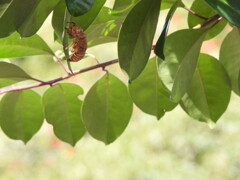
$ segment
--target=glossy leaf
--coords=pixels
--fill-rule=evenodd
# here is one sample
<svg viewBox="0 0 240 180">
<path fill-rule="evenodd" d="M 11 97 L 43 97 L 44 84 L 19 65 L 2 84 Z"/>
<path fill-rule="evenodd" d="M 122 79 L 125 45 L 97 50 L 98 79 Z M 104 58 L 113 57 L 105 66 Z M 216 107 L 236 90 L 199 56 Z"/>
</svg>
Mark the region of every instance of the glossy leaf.
<svg viewBox="0 0 240 180">
<path fill-rule="evenodd" d="M 5 94 L 0 103 L 0 124 L 3 131 L 7 136 L 13 139 L 22 140 L 26 144 L 32 137 L 40 128 L 42 124 L 44 119 L 41 101 L 41 97 L 35 92 L 31 90 L 20 91 L 12 92 Z"/>
<path fill-rule="evenodd" d="M 78 96 L 83 94 L 83 89 L 78 86 L 74 84 L 69 84 L 63 83 L 65 84 L 59 84 L 54 86 L 50 88 L 45 92 L 43 97 L 43 101 L 45 112 L 47 122 L 53 125 L 55 135 L 61 140 L 70 144 L 74 146 L 80 138 L 84 135 L 85 131 L 82 121 L 81 111 L 82 101 L 78 99 Z"/>
<path fill-rule="evenodd" d="M 41 37 L 37 35 L 37 34 L 31 37 L 27 38 L 20 39 L 19 35 L 16 33 L 15 33 L 10 36 L 5 38 L 0 39 L 0 58 L 8 58 L 19 57 L 37 55 L 48 54 L 52 55 L 54 54 L 52 51 Z"/>
<path fill-rule="evenodd" d="M 205 0 L 195 0 L 192 5 L 190 9 L 198 14 L 202 15 L 206 18 L 209 18 L 215 15 L 216 15 L 216 11 L 209 6 L 206 2 Z M 224 28 L 226 26 L 227 22 L 225 19 L 222 19 L 219 23 L 209 30 L 205 38 L 207 40 L 212 38 L 219 34 Z M 190 13 L 188 15 L 188 24 L 190 28 L 192 28 L 198 25 L 203 23 L 205 20 L 198 17 Z M 200 7 L 205 7 L 203 8 L 198 8 Z M 210 26 L 212 25 L 211 23 Z M 207 28 L 209 27 L 208 25 Z"/>
<path fill-rule="evenodd" d="M 30 79 L 34 80 L 34 78 L 33 78 L 25 72 L 19 67 L 13 64 L 4 62 L 0 62 L 0 79 L 5 79 L 17 81 L 29 80 Z"/>
<path fill-rule="evenodd" d="M 174 103 L 169 100 L 170 95 L 170 91 L 164 86 L 158 75 L 156 60 L 155 56 L 154 58 L 150 59 L 146 67 L 140 76 L 134 81 L 129 84 L 129 88 L 130 94 L 134 103 L 144 112 L 155 116 L 159 119 L 164 115 L 166 111 L 171 111 L 177 104 Z"/>
<path fill-rule="evenodd" d="M 188 29 L 186 30 L 181 30 L 176 32 L 172 34 L 167 38 L 165 46 L 165 50 L 166 62 L 161 62 L 159 72 L 160 70 L 160 76 L 164 82 L 167 72 L 167 79 L 171 79 L 170 81 L 174 79 L 173 84 L 171 88 L 172 89 L 171 98 L 173 102 L 179 102 L 188 89 L 190 84 L 196 67 L 200 49 L 207 30 L 201 29 L 194 30 Z"/>
<path fill-rule="evenodd" d="M 199 58 L 198 67 L 197 67 L 190 87 L 187 94 L 193 103 L 196 107 L 203 115 L 211 120 L 211 121 L 216 122 L 225 111 L 228 105 L 230 99 L 231 91 L 230 85 L 230 81 L 223 67 L 218 60 L 211 56 L 205 54 L 201 54 Z M 190 107 L 187 111 L 193 111 Z"/>
<path fill-rule="evenodd" d="M 240 27 L 240 17 L 239 19 L 240 13 L 240 1 L 236 0 L 205 0 L 212 8 L 216 10 L 219 14 L 225 18 L 230 22 L 236 26 Z"/>
<path fill-rule="evenodd" d="M 105 144 L 109 144 L 120 136 L 127 126 L 131 116 L 132 112 L 132 101 L 128 93 L 127 87 L 120 80 L 114 76 L 110 74 L 106 74 L 91 87 L 85 98 L 82 109 L 83 119 L 85 125 L 90 135 L 99 140 L 104 142 Z"/>
<path fill-rule="evenodd" d="M 231 84 L 233 91 L 239 95 L 240 95 L 239 83 L 238 76 L 239 78 L 240 62 L 240 48 L 239 50 L 240 44 L 240 29 L 238 28 L 234 28 L 226 37 L 223 42 L 220 51 L 220 61 L 223 65 L 227 72 L 231 80 Z"/>
<path fill-rule="evenodd" d="M 65 0 L 68 10 L 71 15 L 75 17 L 80 16 L 86 13 L 90 10 L 93 5 L 95 1 L 96 0 Z"/>
<path fill-rule="evenodd" d="M 130 81 L 131 81 L 137 78 L 143 70 L 146 65 L 151 52 L 153 39 L 157 25 L 160 8 L 161 0 L 142 0 L 131 10 L 123 23 L 120 33 L 118 41 L 118 50 L 119 62 L 122 69 L 128 74 Z"/>
<path fill-rule="evenodd" d="M 79 26 L 85 30 L 92 24 L 94 20 L 97 16 L 102 8 L 106 1 L 107 0 L 98 0 L 98 3 L 94 3 L 91 9 L 85 14 L 79 17 L 71 17 L 71 22 L 75 22 Z M 55 32 L 60 40 L 62 39 L 62 34 L 65 27 L 64 26 L 64 17 L 65 13 L 66 5 L 64 1 L 61 1 L 58 5 L 54 10 L 52 20 L 52 24 L 55 31 Z"/>
<path fill-rule="evenodd" d="M 18 1 L 18 4 L 16 9 L 17 11 L 15 15 L 15 25 L 21 37 L 28 37 L 34 35 L 39 29 L 48 16 L 59 2 L 61 1 L 59 0 L 50 0 L 52 1 L 46 0 L 30 0 L 32 1 L 26 0 L 20 0 L 22 1 Z"/>
<path fill-rule="evenodd" d="M 163 29 L 158 40 L 154 49 L 154 51 L 156 55 L 164 60 L 165 59 L 164 52 L 164 46 L 168 31 L 168 30 L 172 16 L 173 16 L 176 10 L 181 4 L 181 0 L 177 0 L 172 6 L 168 13 L 166 18 L 165 21 L 163 28 Z"/>
</svg>

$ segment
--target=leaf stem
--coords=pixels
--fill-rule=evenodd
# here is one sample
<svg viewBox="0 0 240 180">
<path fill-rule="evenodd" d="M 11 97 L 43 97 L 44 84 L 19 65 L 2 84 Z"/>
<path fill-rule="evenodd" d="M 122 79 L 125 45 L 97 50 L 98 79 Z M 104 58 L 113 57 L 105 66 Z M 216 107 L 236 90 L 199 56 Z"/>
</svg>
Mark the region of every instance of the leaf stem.
<svg viewBox="0 0 240 180">
<path fill-rule="evenodd" d="M 189 9 L 185 7 L 181 7 L 186 10 L 193 15 L 197 17 L 202 19 L 206 20 L 209 19 L 205 17 L 198 14 L 190 9 Z"/>
<path fill-rule="evenodd" d="M 73 73 L 69 59 L 69 55 L 68 44 L 68 35 L 65 28 L 67 23 L 68 22 L 69 22 L 71 17 L 69 13 L 67 7 L 65 10 L 65 13 L 63 25 L 63 32 L 62 36 L 63 44 L 63 49 L 65 56 L 67 60 L 67 64 L 69 69 L 71 73 Z"/>
<path fill-rule="evenodd" d="M 100 68 L 105 69 L 105 67 L 116 63 L 118 62 L 118 59 L 114 59 L 112 60 L 106 61 L 89 67 L 75 71 L 71 74 L 68 74 L 48 81 L 43 81 L 39 83 L 34 84 L 26 85 L 15 87 L 11 87 L 1 88 L 0 90 L 0 94 L 3 94 L 8 92 L 19 91 L 27 89 L 30 89 L 39 87 L 47 85 L 53 86 L 57 84 L 59 82 L 63 80 L 71 78 L 71 77 L 76 75 L 79 74 L 96 69 Z"/>
</svg>

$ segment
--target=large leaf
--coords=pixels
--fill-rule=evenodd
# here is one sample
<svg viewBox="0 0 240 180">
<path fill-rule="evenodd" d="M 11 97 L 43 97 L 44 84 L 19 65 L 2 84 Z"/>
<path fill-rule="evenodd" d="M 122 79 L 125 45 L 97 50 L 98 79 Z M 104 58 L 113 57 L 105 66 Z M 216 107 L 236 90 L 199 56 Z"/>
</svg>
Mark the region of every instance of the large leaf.
<svg viewBox="0 0 240 180">
<path fill-rule="evenodd" d="M 28 37 L 33 35 L 36 34 L 36 33 L 48 16 L 59 2 L 61 0 L 23 0 L 19 1 L 20 0 L 16 0 L 14 1 L 18 1 L 16 8 L 15 9 L 15 23 L 16 29 L 22 37 Z"/>
<path fill-rule="evenodd" d="M 226 37 L 223 42 L 220 51 L 220 61 L 223 65 L 227 72 L 231 80 L 231 84 L 233 91 L 239 95 L 240 95 L 239 82 L 240 61 L 240 48 L 239 50 L 240 44 L 240 29 L 238 28 L 234 28 Z"/>
<path fill-rule="evenodd" d="M 1 88 L 11 85 L 16 83 L 16 81 L 14 80 L 4 79 L 0 79 L 0 88 Z M 0 90 L 1 93 L 1 89 Z"/>
<path fill-rule="evenodd" d="M 31 90 L 25 90 L 23 91 L 19 91 L 7 93 L 2 99 L 0 103 L 0 124 L 2 129 L 7 136 L 13 139 L 22 140 L 26 144 L 32 137 L 40 128 L 42 124 L 44 119 L 41 101 L 41 97 L 35 92 Z"/>
<path fill-rule="evenodd" d="M 1 26 L 0 34 L 0 38 L 8 36 L 14 32 L 15 31 L 15 27 L 14 23 L 15 19 L 14 12 L 15 14 L 16 1 L 12 0 L 1 0 L 0 5 L 0 28 Z"/>
<path fill-rule="evenodd" d="M 95 1 L 96 0 L 65 0 L 66 2 L 67 7 L 69 12 L 70 12 L 71 15 L 75 17 L 80 16 L 86 13 L 90 10 L 93 5 Z M 97 3 L 96 1 L 95 5 Z"/>
<path fill-rule="evenodd" d="M 20 39 L 19 35 L 16 33 L 15 33 L 10 36 L 5 38 L 0 39 L 0 58 L 8 58 L 19 57 L 36 55 L 49 54 L 54 54 L 52 51 L 41 37 L 37 35 L 37 34 L 31 37 L 27 38 Z"/>
<path fill-rule="evenodd" d="M 229 21 L 233 24 L 239 27 L 240 27 L 240 17 L 239 19 L 240 13 L 240 1 L 236 0 L 205 0 L 211 7 L 215 9 L 218 13 Z"/>
<path fill-rule="evenodd" d="M 17 66 L 13 64 L 4 62 L 0 62 L 0 79 L 5 79 L 17 81 L 29 80 L 30 79 L 34 80 L 36 79 L 32 77 L 22 70 L 22 69 Z"/>
<path fill-rule="evenodd" d="M 172 5 L 178 0 L 162 0 L 161 3 L 161 10 L 167 9 L 172 7 Z"/>
<path fill-rule="evenodd" d="M 160 70 L 160 77 L 164 82 L 169 81 L 173 83 L 172 87 L 168 86 L 170 88 L 172 88 L 171 98 L 173 102 L 179 102 L 188 89 L 190 84 L 197 65 L 197 62 L 201 46 L 205 36 L 207 30 L 201 29 L 189 29 L 185 30 L 181 30 L 174 33 L 169 36 L 166 41 L 165 47 L 165 51 L 166 61 L 161 62 L 159 72 Z"/>
<path fill-rule="evenodd" d="M 80 138 L 84 135 L 85 131 L 82 121 L 81 111 L 82 102 L 78 98 L 79 95 L 83 94 L 83 89 L 78 86 L 74 84 L 59 84 L 50 88 L 45 92 L 43 97 L 43 101 L 45 112 L 46 119 L 49 123 L 53 125 L 55 135 L 60 139 L 74 146 Z"/>
<path fill-rule="evenodd" d="M 168 13 L 166 18 L 165 21 L 163 28 L 163 29 L 158 40 L 154 49 L 155 54 L 159 57 L 163 59 L 165 59 L 164 52 L 163 53 L 164 49 L 164 46 L 168 31 L 168 30 L 172 17 L 174 14 L 177 8 L 182 4 L 181 1 L 182 0 L 177 0 L 172 6 Z"/>
<path fill-rule="evenodd" d="M 192 11 L 196 12 L 196 13 L 204 16 L 207 18 L 209 18 L 215 15 L 216 15 L 216 11 L 209 6 L 205 1 L 206 0 L 195 0 L 192 5 L 191 8 Z M 226 26 L 227 22 L 225 19 L 222 19 L 219 23 L 209 30 L 205 38 L 206 39 L 210 39 L 214 37 L 220 33 L 224 28 Z M 190 13 L 188 15 L 188 24 L 190 28 L 192 28 L 198 25 L 204 23 L 202 22 L 206 21 Z M 203 8 L 198 8 L 200 7 L 205 7 Z M 209 26 L 206 27 L 209 28 Z"/>
<path fill-rule="evenodd" d="M 150 59 L 146 67 L 140 76 L 134 81 L 129 84 L 129 88 L 130 94 L 134 103 L 144 112 L 155 116 L 159 119 L 164 115 L 166 111 L 171 111 L 177 104 L 174 103 L 169 100 L 170 94 L 169 90 L 164 86 L 158 75 L 156 60 L 156 56 L 155 58 Z"/>
<path fill-rule="evenodd" d="M 195 72 L 191 85 L 187 93 L 189 97 L 197 109 L 207 118 L 214 122 L 216 122 L 225 111 L 228 105 L 230 99 L 231 91 L 230 85 L 230 81 L 223 67 L 218 60 L 211 56 L 205 54 L 201 54 L 199 58 L 198 65 Z M 194 108 L 187 107 L 187 112 L 193 113 Z M 183 104 L 188 104 L 186 100 L 183 100 Z"/>
<path fill-rule="evenodd" d="M 69 21 L 77 23 L 78 25 L 79 26 L 85 30 L 92 24 L 95 18 L 96 18 L 104 4 L 105 4 L 106 0 L 98 0 L 98 3 L 94 3 L 92 8 L 85 14 L 79 17 L 71 17 L 71 20 Z M 54 10 L 52 20 L 52 24 L 55 31 L 55 32 L 60 40 L 62 39 L 62 34 L 65 27 L 64 26 L 64 17 L 65 13 L 66 5 L 64 1 L 61 1 L 58 5 Z"/>
<path fill-rule="evenodd" d="M 105 74 L 101 79 L 97 81 L 89 91 L 86 96 L 83 105 L 82 110 L 83 120 L 88 132 L 95 138 L 107 144 L 112 142 L 121 135 L 127 126 L 131 116 L 132 112 L 132 101 L 128 93 L 127 87 L 118 79 L 114 76 L 110 74 Z"/>
<path fill-rule="evenodd" d="M 141 0 L 115 0 L 113 7 L 111 11 L 111 14 L 126 15 L 136 3 L 137 3 Z"/>
<path fill-rule="evenodd" d="M 122 69 L 127 72 L 130 80 L 131 81 L 137 78 L 140 74 L 146 65 L 151 52 L 153 39 L 157 25 L 160 8 L 161 0 L 142 0 L 130 11 L 124 22 L 120 31 L 118 42 L 118 50 L 119 62 Z"/>
</svg>

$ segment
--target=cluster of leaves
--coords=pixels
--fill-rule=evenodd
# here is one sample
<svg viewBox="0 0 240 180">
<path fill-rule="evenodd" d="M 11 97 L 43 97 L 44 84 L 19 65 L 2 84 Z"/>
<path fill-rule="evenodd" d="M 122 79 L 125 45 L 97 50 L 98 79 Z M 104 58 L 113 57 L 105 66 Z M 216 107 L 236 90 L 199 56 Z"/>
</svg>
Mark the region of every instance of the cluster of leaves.
<svg viewBox="0 0 240 180">
<path fill-rule="evenodd" d="M 55 56 L 52 51 L 40 36 L 35 34 L 49 14 L 53 11 L 52 20 L 55 40 L 63 44 L 66 57 L 68 53 L 65 48 L 68 42 L 65 28 L 68 22 L 74 21 L 86 31 L 89 47 L 109 42 L 118 42 L 118 55 L 120 67 L 129 75 L 129 83 L 128 87 L 116 77 L 108 72 L 95 83 L 86 94 L 84 100 L 80 100 L 78 96 L 83 94 L 83 90 L 79 85 L 68 83 L 60 83 L 48 88 L 42 96 L 25 86 L 24 88 L 17 88 L 11 93 L 8 86 L 26 80 L 32 80 L 44 83 L 43 81 L 30 76 L 16 65 L 0 61 L 0 93 L 8 92 L 2 97 L 0 104 L 0 126 L 9 138 L 23 140 L 26 144 L 40 128 L 44 119 L 53 126 L 55 135 L 63 141 L 73 145 L 83 136 L 86 130 L 94 138 L 108 144 L 120 136 L 127 126 L 132 114 L 133 103 L 144 112 L 156 116 L 159 120 L 167 112 L 172 110 L 179 104 L 192 118 L 212 124 L 218 120 L 227 108 L 232 90 L 240 96 L 240 61 L 239 57 L 240 33 L 239 29 L 240 23 L 240 4 L 234 0 L 194 0 L 189 12 L 188 19 L 189 29 L 179 30 L 167 36 L 168 29 L 171 19 L 177 8 L 186 8 L 181 0 L 115 0 L 113 8 L 105 7 L 106 0 L 100 0 L 96 2 L 92 0 L 52 0 L 51 2 L 44 0 L 2 0 L 0 4 L 0 58 L 9 58 L 29 56 L 44 54 Z M 221 32 L 228 23 L 234 26 L 232 30 L 226 37 L 221 46 L 220 56 L 219 60 L 209 55 L 200 53 L 201 46 L 204 41 L 213 38 Z M 149 59 L 152 50 L 153 40 L 158 22 L 160 11 L 170 8 L 162 31 L 154 49 L 156 56 Z M 199 29 L 193 28 L 202 23 Z"/>
</svg>

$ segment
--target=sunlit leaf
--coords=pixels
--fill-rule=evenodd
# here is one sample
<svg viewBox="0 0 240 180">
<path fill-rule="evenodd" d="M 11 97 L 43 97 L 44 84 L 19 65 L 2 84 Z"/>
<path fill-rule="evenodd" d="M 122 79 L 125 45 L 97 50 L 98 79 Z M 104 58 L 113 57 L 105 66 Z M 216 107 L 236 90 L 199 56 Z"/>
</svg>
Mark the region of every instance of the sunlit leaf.
<svg viewBox="0 0 240 180">
<path fill-rule="evenodd" d="M 0 39 L 0 58 L 8 58 L 19 57 L 36 55 L 49 54 L 54 54 L 52 51 L 41 37 L 36 34 L 34 36 L 27 38 L 20 39 L 19 35 L 16 33 L 15 33 L 10 36 L 5 38 Z"/>
<path fill-rule="evenodd" d="M 118 50 L 119 62 L 122 69 L 128 74 L 130 81 L 131 81 L 137 78 L 143 70 L 146 65 L 151 52 L 153 39 L 157 25 L 160 8 L 161 0 L 142 0 L 131 10 L 123 23 L 120 33 L 118 41 Z"/>
<path fill-rule="evenodd" d="M 240 95 L 239 83 L 239 79 L 240 63 L 240 48 L 239 50 L 240 44 L 240 29 L 238 28 L 234 28 L 226 37 L 223 42 L 220 51 L 220 61 L 223 65 L 227 72 L 231 80 L 231 84 L 233 91 L 239 95 Z"/>
<path fill-rule="evenodd" d="M 131 116 L 132 112 L 132 101 L 128 93 L 127 87 L 117 78 L 110 74 L 106 74 L 91 87 L 85 98 L 82 109 L 83 120 L 87 130 L 90 134 L 90 135 L 99 140 L 105 142 L 103 143 L 109 144 L 120 136 L 127 126 Z"/>
<path fill-rule="evenodd" d="M 19 91 L 7 93 L 2 99 L 0 103 L 0 124 L 3 131 L 7 136 L 13 139 L 22 140 L 26 144 L 32 137 L 40 128 L 42 124 L 44 119 L 42 106 L 41 101 L 41 97 L 35 92 L 31 90 L 25 90 L 23 91 Z"/>
<path fill-rule="evenodd" d="M 199 58 L 198 65 L 195 72 L 191 85 L 187 93 L 188 97 L 192 102 L 194 104 L 195 108 L 188 107 L 188 102 L 185 98 L 183 101 L 185 108 L 190 114 L 193 113 L 193 118 L 195 113 L 192 112 L 197 108 L 203 115 L 202 117 L 205 117 L 211 121 L 216 122 L 225 111 L 228 105 L 230 99 L 231 91 L 230 85 L 230 81 L 223 67 L 218 60 L 211 56 L 205 54 L 201 54 Z M 202 120 L 204 119 L 199 119 Z"/>
<path fill-rule="evenodd" d="M 161 79 L 165 82 L 170 80 L 173 84 L 172 87 L 167 86 L 172 90 L 171 99 L 175 102 L 179 102 L 188 89 L 190 84 L 197 65 L 197 62 L 200 51 L 200 49 L 206 33 L 206 30 L 202 29 L 191 30 L 190 28 L 186 30 L 181 30 L 174 33 L 169 36 L 166 40 L 165 46 L 165 50 L 166 62 L 161 62 L 159 71 Z"/>
<path fill-rule="evenodd" d="M 82 101 L 78 99 L 79 95 L 83 94 L 82 88 L 74 84 L 58 84 L 48 89 L 44 94 L 43 99 L 43 103 L 45 111 L 45 114 L 47 122 L 53 125 L 55 135 L 60 139 L 74 146 L 77 142 L 85 133 L 85 129 L 82 122 L 81 109 L 82 105 Z"/>
<path fill-rule="evenodd" d="M 155 58 L 150 59 L 146 67 L 140 76 L 134 81 L 129 84 L 129 88 L 130 94 L 134 103 L 144 112 L 155 116 L 159 119 L 164 115 L 166 111 L 171 111 L 177 104 L 174 103 L 170 101 L 169 96 L 170 98 L 170 92 L 163 84 L 158 75 L 156 60 L 156 56 Z"/>
</svg>

